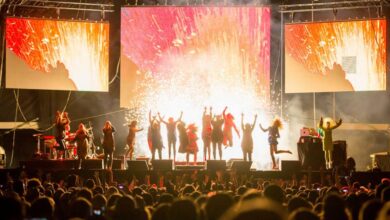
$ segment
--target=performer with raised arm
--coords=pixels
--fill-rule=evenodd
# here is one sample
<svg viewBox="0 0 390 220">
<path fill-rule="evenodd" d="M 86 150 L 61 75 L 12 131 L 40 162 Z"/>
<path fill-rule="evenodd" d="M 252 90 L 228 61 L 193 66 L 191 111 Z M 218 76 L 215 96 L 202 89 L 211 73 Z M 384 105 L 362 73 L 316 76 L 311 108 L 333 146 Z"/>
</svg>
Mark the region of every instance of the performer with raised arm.
<svg viewBox="0 0 390 220">
<path fill-rule="evenodd" d="M 211 123 L 212 119 L 212 107 L 210 107 L 209 112 L 210 110 L 210 114 L 207 114 L 207 107 L 204 107 L 204 110 L 202 118 L 202 125 L 203 123 L 202 130 L 202 137 L 204 149 L 204 161 L 208 160 L 206 159 L 210 160 L 211 137 L 212 131 L 212 127 Z"/>
<path fill-rule="evenodd" d="M 271 126 L 265 129 L 265 127 L 264 129 L 260 123 L 260 127 L 263 132 L 267 132 L 268 130 L 268 141 L 270 145 L 270 152 L 273 165 L 273 169 L 277 169 L 277 165 L 276 163 L 274 154 L 287 153 L 291 154 L 291 151 L 287 150 L 278 150 L 278 143 L 277 139 L 280 137 L 279 130 L 280 129 L 282 128 L 282 123 L 280 119 L 276 118 L 275 118 Z"/>
<path fill-rule="evenodd" d="M 167 130 L 168 148 L 169 159 L 171 159 L 171 151 L 173 148 L 173 156 L 174 162 L 176 159 L 176 140 L 177 142 L 176 129 L 177 123 L 181 121 L 183 114 L 183 112 L 181 112 L 180 117 L 175 121 L 173 117 L 169 117 L 168 120 L 169 121 L 164 121 L 159 112 L 158 114 L 160 121 L 164 123 L 166 126 Z"/>
<path fill-rule="evenodd" d="M 253 143 L 252 133 L 255 127 L 255 126 L 257 119 L 257 115 L 255 115 L 253 124 L 252 125 L 248 123 L 247 122 L 244 126 L 244 115 L 242 112 L 241 126 L 243 131 L 243 135 L 241 147 L 242 147 L 244 161 L 247 161 L 248 158 L 250 162 L 251 160 L 252 162 Z"/>
<path fill-rule="evenodd" d="M 78 169 L 81 169 L 82 165 L 82 164 L 86 158 L 87 154 L 88 154 L 89 140 L 89 135 L 88 131 L 83 123 L 80 123 L 78 127 L 78 129 L 75 134 L 75 140 L 77 144 L 78 165 Z"/>
<path fill-rule="evenodd" d="M 226 147 L 230 146 L 231 148 L 233 145 L 233 137 L 232 128 L 234 128 L 239 138 L 240 138 L 240 134 L 234 122 L 234 116 L 230 113 L 226 114 L 227 107 L 225 107 L 225 109 L 223 111 L 224 124 L 223 133 L 223 145 Z"/>
<path fill-rule="evenodd" d="M 59 145 L 58 149 L 60 156 L 60 158 L 64 158 L 65 148 L 66 129 L 69 125 L 69 119 L 66 117 L 64 117 L 64 114 L 59 111 L 57 111 L 56 114 L 55 124 L 56 130 L 56 140 Z"/>
<path fill-rule="evenodd" d="M 109 170 L 112 168 L 113 158 L 113 154 L 115 150 L 115 144 L 114 135 L 115 129 L 112 125 L 110 121 L 106 121 L 104 126 L 103 128 L 103 132 L 104 136 L 103 139 L 104 159 L 104 167 Z"/>
<path fill-rule="evenodd" d="M 222 116 L 220 115 L 216 115 L 211 122 L 212 125 L 211 140 L 213 148 L 213 158 L 215 161 L 216 157 L 216 149 L 218 146 L 219 156 L 220 161 L 222 158 L 222 150 L 223 134 L 222 127 L 224 123 L 224 120 Z"/>
<path fill-rule="evenodd" d="M 332 159 L 333 147 L 332 130 L 333 130 L 339 127 L 342 123 L 342 119 L 338 119 L 340 120 L 336 123 L 336 125 L 331 126 L 331 124 L 329 120 L 326 122 L 326 126 L 323 125 L 324 119 L 323 121 L 323 117 L 321 117 L 319 124 L 319 128 L 322 129 L 323 133 L 322 144 L 323 142 L 323 150 L 325 154 L 326 168 L 326 169 L 330 169 L 332 168 L 332 164 L 333 158 Z"/>
<path fill-rule="evenodd" d="M 129 157 L 130 160 L 132 160 L 135 144 L 136 137 L 136 133 L 141 131 L 144 129 L 142 128 L 137 128 L 137 120 L 136 122 L 135 120 L 131 122 L 129 126 L 128 124 L 129 132 L 129 133 L 127 137 L 127 144 L 129 149 L 128 149 L 126 153 L 126 157 Z"/>
<path fill-rule="evenodd" d="M 149 112 L 149 120 L 150 124 L 148 138 L 150 138 L 151 149 L 152 153 L 152 160 L 155 160 L 155 154 L 157 149 L 158 152 L 158 156 L 161 161 L 162 158 L 162 150 L 163 146 L 161 133 L 160 126 L 160 121 L 156 119 L 155 115 L 152 119 L 152 114 L 150 110 Z"/>
<path fill-rule="evenodd" d="M 194 155 L 194 165 L 196 165 L 197 159 L 197 154 L 198 150 L 197 141 L 198 138 L 196 132 L 197 132 L 197 128 L 195 124 L 190 124 L 189 126 L 188 124 L 187 130 L 188 144 L 186 150 L 187 156 L 186 154 L 186 158 L 187 166 L 189 163 L 189 155 L 192 154 Z"/>
</svg>

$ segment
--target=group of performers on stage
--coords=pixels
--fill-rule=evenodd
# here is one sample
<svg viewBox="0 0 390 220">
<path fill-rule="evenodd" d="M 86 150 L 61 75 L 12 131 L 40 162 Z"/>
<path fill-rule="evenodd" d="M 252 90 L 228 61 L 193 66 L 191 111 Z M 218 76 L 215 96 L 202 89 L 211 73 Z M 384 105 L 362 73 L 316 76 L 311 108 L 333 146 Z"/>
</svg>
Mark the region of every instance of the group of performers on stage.
<svg viewBox="0 0 390 220">
<path fill-rule="evenodd" d="M 147 133 L 148 143 L 152 156 L 152 160 L 156 160 L 156 151 L 158 155 L 158 159 L 162 160 L 163 139 L 161 133 L 161 122 L 166 126 L 167 133 L 168 153 L 169 159 L 176 160 L 176 144 L 178 140 L 179 144 L 178 153 L 186 153 L 186 160 L 188 165 L 190 155 L 192 154 L 196 163 L 197 159 L 198 146 L 197 142 L 198 138 L 197 132 L 199 128 L 194 124 L 187 125 L 182 121 L 183 111 L 176 120 L 170 116 L 166 122 L 160 114 L 152 116 L 151 110 L 149 113 L 149 127 Z M 233 147 L 233 128 L 239 138 L 241 134 L 234 121 L 234 116 L 230 113 L 226 113 L 227 109 L 226 106 L 221 114 L 213 114 L 211 106 L 208 110 L 205 106 L 202 118 L 202 131 L 201 135 L 203 143 L 203 160 L 211 160 L 211 147 L 212 149 L 213 160 L 217 159 L 217 149 L 220 161 L 222 158 L 222 146 L 229 147 Z M 277 169 L 277 165 L 274 154 L 287 153 L 291 154 L 290 150 L 279 150 L 278 145 L 279 131 L 283 126 L 281 120 L 276 118 L 270 126 L 265 128 L 259 123 L 260 129 L 264 132 L 268 132 L 268 139 L 273 169 Z M 106 168 L 112 168 L 113 154 L 115 150 L 115 142 L 113 134 L 115 130 L 110 121 L 106 121 L 102 130 L 103 134 L 104 164 Z M 323 145 L 327 169 L 331 167 L 333 146 L 332 135 L 332 130 L 341 125 L 342 121 L 341 119 L 332 127 L 329 121 L 324 126 L 322 117 L 319 124 L 320 133 L 322 133 Z M 241 146 L 244 160 L 252 161 L 253 143 L 252 133 L 255 128 L 257 118 L 256 114 L 252 124 L 248 123 L 244 124 L 244 113 L 241 118 L 242 139 Z M 57 132 L 56 140 L 58 144 L 58 148 L 61 158 L 65 150 L 65 139 L 69 133 L 70 127 L 69 125 L 70 121 L 68 114 L 57 111 L 56 116 L 55 125 Z M 80 167 L 82 162 L 87 156 L 90 138 L 90 133 L 83 123 L 80 123 L 77 131 L 75 132 L 73 140 L 77 143 L 77 153 Z M 143 128 L 137 128 L 137 121 L 133 121 L 128 125 L 129 131 L 127 138 L 128 149 L 126 153 L 126 157 L 133 158 L 137 132 L 143 131 Z M 177 135 L 176 128 L 178 132 L 178 138 Z"/>
<path fill-rule="evenodd" d="M 168 153 L 169 159 L 176 160 L 176 144 L 178 140 L 179 144 L 178 153 L 186 153 L 186 160 L 189 164 L 189 158 L 192 153 L 195 163 L 197 159 L 198 146 L 197 143 L 198 137 L 197 133 L 198 129 L 195 124 L 186 125 L 182 120 L 183 112 L 176 120 L 171 116 L 166 122 L 160 114 L 153 116 L 150 110 L 149 115 L 148 141 L 149 147 L 152 153 L 152 160 L 156 159 L 156 151 L 158 154 L 158 158 L 162 160 L 162 155 L 163 141 L 161 133 L 161 123 L 165 124 L 167 132 Z M 202 129 L 201 136 L 203 143 L 203 160 L 211 160 L 211 148 L 213 159 L 217 159 L 217 149 L 219 158 L 222 159 L 222 145 L 229 147 L 233 147 L 233 129 L 240 138 L 240 132 L 234 121 L 234 116 L 230 113 L 226 113 L 227 107 L 223 110 L 222 114 L 213 114 L 211 106 L 208 110 L 205 106 L 202 118 Z M 244 114 L 242 114 L 241 127 L 243 134 L 241 146 L 243 153 L 243 157 L 245 161 L 252 161 L 253 143 L 252 134 L 256 124 L 257 114 L 252 125 L 248 123 L 244 124 Z M 273 168 L 278 168 L 273 154 L 286 153 L 291 153 L 289 150 L 277 150 L 279 134 L 279 130 L 282 126 L 280 119 L 275 119 L 273 124 L 267 128 L 263 128 L 260 123 L 260 128 L 265 132 L 269 132 L 269 139 L 271 156 L 273 164 Z M 133 120 L 129 126 L 129 134 L 127 140 L 129 148 L 127 155 L 131 160 L 134 150 L 136 133 L 143 130 L 142 128 L 137 128 L 137 122 Z M 176 128 L 178 132 L 178 139 L 176 130 Z"/>
<path fill-rule="evenodd" d="M 70 133 L 70 120 L 67 112 L 63 112 L 57 111 L 56 115 L 55 124 L 56 130 L 57 132 L 56 137 L 56 141 L 58 144 L 58 149 L 57 149 L 59 153 L 58 158 L 70 158 L 65 154 L 67 153 L 66 142 L 68 140 L 76 143 L 77 147 L 77 155 L 79 162 L 79 168 L 81 168 L 82 161 L 86 159 L 90 147 L 94 151 L 93 139 L 91 141 L 91 132 L 92 128 L 87 129 L 83 123 L 80 123 L 76 132 L 73 134 Z M 113 154 L 115 150 L 115 142 L 114 135 L 115 129 L 112 125 L 110 121 L 106 121 L 102 130 L 103 134 L 103 141 L 102 143 L 104 151 L 104 166 L 111 169 L 113 161 Z"/>
</svg>

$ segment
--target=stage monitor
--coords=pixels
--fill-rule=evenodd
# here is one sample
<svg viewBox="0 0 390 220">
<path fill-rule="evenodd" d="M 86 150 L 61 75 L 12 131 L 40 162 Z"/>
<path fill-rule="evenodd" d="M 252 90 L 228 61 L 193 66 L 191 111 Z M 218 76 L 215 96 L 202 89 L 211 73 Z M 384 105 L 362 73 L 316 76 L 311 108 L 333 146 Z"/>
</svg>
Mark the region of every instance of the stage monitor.
<svg viewBox="0 0 390 220">
<path fill-rule="evenodd" d="M 109 24 L 105 22 L 67 21 L 63 20 L 23 18 L 7 17 L 6 22 L 6 88 L 57 90 L 88 91 L 108 91 L 109 43 Z"/>
<path fill-rule="evenodd" d="M 327 92 L 358 91 L 386 91 L 386 19 L 375 19 L 373 20 L 338 21 L 332 22 L 306 23 L 290 24 L 285 25 L 284 33 L 285 37 L 285 93 Z"/>
</svg>

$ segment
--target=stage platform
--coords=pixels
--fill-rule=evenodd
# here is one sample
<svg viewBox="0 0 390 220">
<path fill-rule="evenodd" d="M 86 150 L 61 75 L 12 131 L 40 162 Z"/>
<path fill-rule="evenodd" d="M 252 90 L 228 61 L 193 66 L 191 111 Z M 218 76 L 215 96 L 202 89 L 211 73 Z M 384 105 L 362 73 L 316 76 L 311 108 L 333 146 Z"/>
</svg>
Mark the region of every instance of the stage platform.
<svg viewBox="0 0 390 220">
<path fill-rule="evenodd" d="M 22 175 L 26 175 L 30 178 L 37 177 L 44 180 L 48 178 L 55 182 L 66 179 L 70 174 L 75 174 L 80 176 L 81 180 L 91 178 L 95 175 L 99 175 L 103 182 L 107 179 L 107 175 L 111 177 L 111 172 L 102 169 L 102 165 L 101 160 L 89 160 L 89 165 L 79 170 L 77 164 L 78 160 L 31 160 L 29 161 L 20 161 L 20 168 L 10 169 L 0 169 L 0 184 L 4 185 L 10 177 L 17 179 Z M 191 176 L 195 175 L 201 178 L 207 175 L 214 179 L 217 171 L 208 169 L 203 165 L 184 165 L 182 164 L 174 166 L 172 170 L 165 170 L 153 169 L 141 171 L 134 170 L 120 169 L 119 159 L 116 166 L 112 170 L 112 176 L 114 181 L 120 183 L 130 182 L 135 176 L 141 183 L 145 183 L 145 178 L 149 179 L 150 183 L 157 183 L 161 176 L 173 178 L 179 175 L 184 176 Z M 335 176 L 331 171 L 301 170 L 303 169 L 295 170 L 288 169 L 283 171 L 277 170 L 261 170 L 233 171 L 237 176 L 245 176 L 245 178 L 269 180 L 276 179 L 290 180 L 294 178 L 299 181 L 305 179 L 310 178 L 312 183 L 324 181 L 331 179 Z M 382 178 L 389 177 L 390 172 L 355 172 L 350 178 L 350 182 L 358 181 L 365 186 L 367 183 L 378 184 Z M 228 179 L 232 173 L 231 169 L 227 168 L 223 170 L 218 170 Z"/>
</svg>

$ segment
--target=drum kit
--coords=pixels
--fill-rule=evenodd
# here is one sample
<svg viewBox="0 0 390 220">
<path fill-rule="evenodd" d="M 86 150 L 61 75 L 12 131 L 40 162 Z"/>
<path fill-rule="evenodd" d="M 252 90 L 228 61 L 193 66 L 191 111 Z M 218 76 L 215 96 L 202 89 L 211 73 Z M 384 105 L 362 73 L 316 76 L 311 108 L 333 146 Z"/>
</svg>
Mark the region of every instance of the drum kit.
<svg viewBox="0 0 390 220">
<path fill-rule="evenodd" d="M 58 153 L 58 149 L 59 145 L 56 140 L 55 136 L 49 135 L 44 135 L 40 133 L 32 135 L 37 138 L 37 142 L 36 157 L 44 158 L 49 159 L 61 159 L 61 157 Z M 65 143 L 65 159 L 77 159 L 77 144 L 75 140 L 76 133 L 66 132 L 66 135 L 64 139 Z M 90 146 L 88 148 L 88 158 L 96 158 L 96 151 L 95 153 L 96 148 L 94 144 L 94 140 L 93 129 L 90 123 L 87 129 L 89 138 L 88 141 Z M 43 140 L 43 147 L 40 145 Z"/>
</svg>

